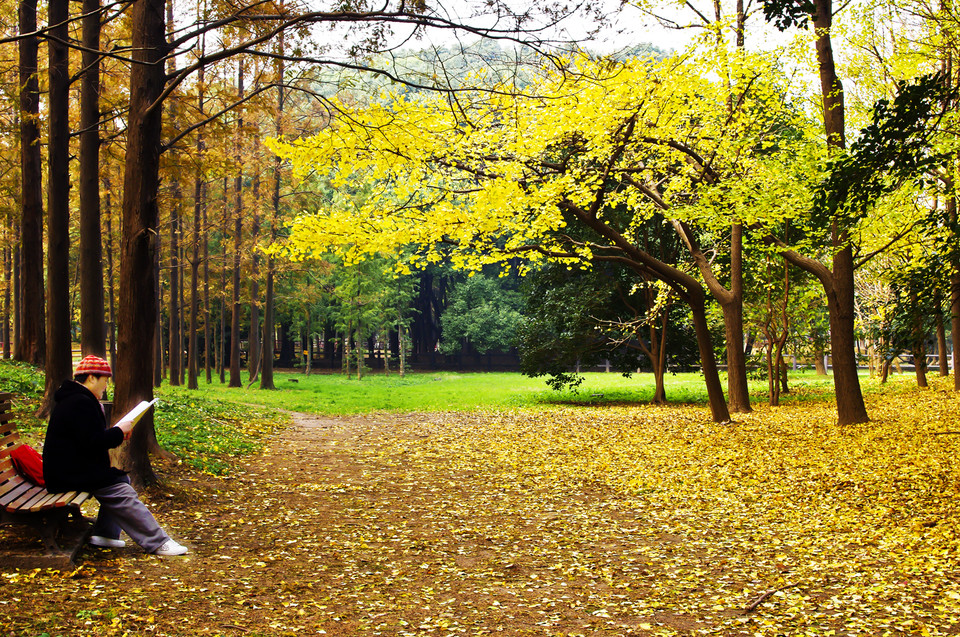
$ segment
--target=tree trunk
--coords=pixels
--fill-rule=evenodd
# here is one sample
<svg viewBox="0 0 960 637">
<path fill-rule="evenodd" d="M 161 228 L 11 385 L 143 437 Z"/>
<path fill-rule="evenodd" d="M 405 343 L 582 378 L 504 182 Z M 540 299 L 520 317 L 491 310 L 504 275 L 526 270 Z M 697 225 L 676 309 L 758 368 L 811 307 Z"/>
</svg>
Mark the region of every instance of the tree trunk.
<svg viewBox="0 0 960 637">
<path fill-rule="evenodd" d="M 665 391 L 666 353 L 666 342 L 668 322 L 668 307 L 664 309 L 659 332 L 659 335 L 652 325 L 650 326 L 651 354 L 652 352 L 651 361 L 655 378 L 655 392 L 653 398 L 654 404 L 667 404 L 667 397 Z M 659 336 L 659 341 L 655 340 Z M 656 342 L 656 346 L 652 345 Z"/>
<path fill-rule="evenodd" d="M 170 231 L 169 252 L 170 253 L 168 315 L 169 382 L 171 386 L 180 386 L 182 363 L 181 309 L 180 244 L 182 209 L 182 194 L 178 167 L 174 165 L 170 173 L 171 189 L 172 195 L 169 206 L 169 225 Z M 178 108 L 176 100 L 167 101 L 169 112 L 169 116 L 175 133 L 179 131 Z M 173 0 L 167 0 L 166 4 L 167 30 L 172 31 L 174 26 L 173 19 Z M 173 57 L 167 60 L 168 73 L 175 72 L 175 62 Z M 168 160 L 173 161 L 171 155 L 167 155 Z M 173 40 L 173 34 L 169 33 L 168 37 Z"/>
<path fill-rule="evenodd" d="M 20 123 L 21 182 L 20 263 L 20 309 L 19 334 L 14 355 L 16 359 L 36 365 L 43 365 L 46 351 L 44 293 L 42 172 L 41 163 L 41 144 L 39 122 L 38 38 L 32 35 L 24 35 L 19 41 Z M 19 5 L 19 30 L 21 34 L 32 34 L 37 31 L 37 5 L 35 0 L 22 0 Z"/>
<path fill-rule="evenodd" d="M 825 361 L 826 354 L 821 348 L 814 348 L 814 366 L 816 375 L 824 376 L 827 375 L 827 371 Z"/>
<path fill-rule="evenodd" d="M 707 323 L 703 292 L 699 290 L 689 291 L 688 303 L 692 312 L 694 325 L 709 402 L 713 418 L 717 422 L 728 422 L 730 418 L 719 377 L 713 352 L 712 340 Z"/>
<path fill-rule="evenodd" d="M 20 271 L 20 249 L 19 244 L 15 244 L 12 260 L 13 268 L 13 288 L 14 292 L 13 297 L 13 358 L 17 358 L 17 349 L 22 340 L 20 336 L 22 320 L 21 309 L 21 301 L 22 295 Z M 19 224 L 15 222 L 15 231 L 20 237 Z"/>
<path fill-rule="evenodd" d="M 240 318 L 241 306 L 240 301 L 242 232 L 242 190 L 243 186 L 242 167 L 242 140 L 243 118 L 239 114 L 237 123 L 236 142 L 236 150 L 237 174 L 235 178 L 234 241 L 233 296 L 231 330 L 230 387 L 242 387 L 240 376 L 241 371 L 240 360 L 241 351 L 240 334 Z M 242 57 L 238 65 L 238 97 L 242 100 L 244 93 L 244 65 Z"/>
<path fill-rule="evenodd" d="M 848 233 L 835 221 L 831 232 L 834 253 L 830 287 L 827 291 L 831 330 L 831 349 L 839 425 L 867 422 L 868 418 L 859 382 L 855 344 L 855 295 L 853 255 Z M 844 108 L 844 97 L 842 85 L 836 73 L 831 38 L 832 14 L 832 0 L 814 0 L 813 24 L 817 35 L 816 50 L 820 76 L 824 127 L 828 145 L 837 149 L 845 149 Z"/>
<path fill-rule="evenodd" d="M 960 254 L 955 250 L 953 255 L 952 272 L 950 278 L 950 308 L 954 390 L 960 393 Z M 952 227 L 957 228 L 958 217 L 957 201 L 955 195 L 947 199 L 948 214 Z"/>
<path fill-rule="evenodd" d="M 942 377 L 948 376 L 950 368 L 948 358 L 949 358 L 946 335 L 945 322 L 942 308 L 943 306 L 942 296 L 939 289 L 935 292 L 935 300 L 934 318 L 936 325 L 935 329 L 937 341 L 938 365 L 938 375 Z"/>
<path fill-rule="evenodd" d="M 45 363 L 46 389 L 38 414 L 42 418 L 48 415 L 53 405 L 53 396 L 60 384 L 72 376 L 72 365 L 70 291 L 70 235 L 69 228 L 70 206 L 70 179 L 69 166 L 70 154 L 68 37 L 68 0 L 51 0 L 48 4 L 48 18 L 51 36 L 48 42 L 49 62 L 49 89 L 48 196 L 47 251 L 47 274 L 46 291 L 47 299 L 46 332 L 47 347 Z"/>
<path fill-rule="evenodd" d="M 82 9 L 82 62 L 83 72 L 81 77 L 79 154 L 80 246 L 79 250 L 80 290 L 81 355 L 94 354 L 102 357 L 106 356 L 106 336 L 102 255 L 99 160 L 100 136 L 99 122 L 100 64 L 98 52 L 100 48 L 100 0 L 83 0 Z"/>
<path fill-rule="evenodd" d="M 194 186 L 194 213 L 190 264 L 191 272 L 189 319 L 188 338 L 188 374 L 187 383 L 188 389 L 198 389 L 198 373 L 199 365 L 198 344 L 199 282 L 199 252 L 201 213 L 203 192 L 202 178 L 199 171 Z M 202 140 L 198 137 L 198 145 L 202 149 Z"/>
<path fill-rule="evenodd" d="M 925 339 L 927 335 L 923 325 L 923 319 L 917 291 L 911 289 L 910 300 L 914 314 L 914 318 L 912 351 L 918 388 L 927 388 L 928 384 L 926 376 L 926 354 Z"/>
<path fill-rule="evenodd" d="M 211 328 L 212 318 L 209 289 L 210 278 L 209 269 L 209 246 L 206 186 L 204 183 L 202 217 L 203 230 L 202 235 L 203 239 L 204 299 L 204 362 L 206 381 L 208 385 L 212 383 L 212 333 Z"/>
<path fill-rule="evenodd" d="M 743 326 L 743 274 L 742 269 L 743 225 L 735 222 L 731 227 L 731 272 L 730 297 L 723 305 L 726 346 L 728 382 L 728 404 L 731 412 L 746 413 L 752 411 L 746 373 L 746 363 L 744 349 Z"/>
<path fill-rule="evenodd" d="M 106 212 L 107 268 L 108 312 L 108 331 L 110 360 L 112 369 L 117 369 L 116 350 L 116 309 L 114 289 L 114 264 L 113 260 L 114 248 L 114 241 L 112 225 L 113 212 L 111 194 L 111 181 L 108 173 L 105 177 L 105 208 Z"/>
<path fill-rule="evenodd" d="M 227 328 L 226 324 L 227 282 L 227 267 L 229 256 L 226 239 L 229 235 L 229 198 L 228 177 L 224 176 L 222 188 L 223 207 L 221 223 L 222 227 L 223 247 L 222 261 L 220 273 L 220 331 L 218 343 L 217 369 L 220 383 L 225 384 Z"/>
<path fill-rule="evenodd" d="M 152 376 L 153 358 L 152 346 L 157 329 L 157 307 L 155 265 L 157 248 L 159 164 L 162 108 L 156 103 L 164 86 L 162 58 L 166 53 L 163 0 L 137 0 L 131 9 L 132 57 L 129 94 L 130 98 L 124 171 L 123 212 L 119 306 L 118 360 L 114 414 L 123 414 L 139 402 L 153 398 Z M 152 412 L 148 412 L 135 428 L 123 455 L 125 468 L 130 471 L 134 482 L 140 484 L 156 482 L 157 478 L 150 463 L 149 453 L 158 448 Z"/>
<path fill-rule="evenodd" d="M 834 281 L 833 290 L 828 292 L 828 306 L 831 331 L 831 352 L 839 425 L 868 422 L 868 418 L 859 382 L 855 343 L 854 285 L 852 249 L 847 245 L 837 251 L 834 257 L 833 277 Z M 846 239 L 835 240 L 835 245 L 846 245 Z"/>
<path fill-rule="evenodd" d="M 200 233 L 204 203 L 205 188 L 201 171 L 198 167 L 194 185 L 194 211 L 190 265 L 191 273 L 188 345 L 188 374 L 187 385 L 189 389 L 198 389 L 199 358 L 198 345 L 198 324 L 200 304 L 199 299 Z M 202 134 L 198 134 L 197 146 L 198 156 L 202 156 L 203 150 L 203 143 Z M 200 110 L 202 116 L 202 88 L 201 91 L 201 105 Z"/>
<path fill-rule="evenodd" d="M 777 371 L 775 367 L 774 348 L 774 344 L 772 340 L 769 336 L 769 330 L 765 330 L 768 336 L 765 347 L 765 355 L 768 379 L 769 402 L 771 406 L 779 406 L 779 386 L 777 376 Z"/>
<path fill-rule="evenodd" d="M 267 265 L 262 344 L 263 342 L 260 389 L 275 389 L 274 376 L 274 351 L 275 347 L 274 316 L 275 293 L 274 289 L 275 263 L 273 255 L 267 255 Z M 271 204 L 272 213 L 270 225 L 270 240 L 275 242 L 280 219 L 280 202 L 281 158 L 275 155 L 274 159 Z M 284 60 L 280 57 L 277 62 L 278 101 L 275 122 L 275 133 L 278 138 L 283 134 L 283 117 L 285 102 L 285 93 L 282 81 L 285 71 Z M 278 49 L 281 56 L 285 50 L 283 33 L 280 33 Z"/>
<path fill-rule="evenodd" d="M 785 361 L 783 353 L 787 339 L 783 338 L 778 344 L 778 358 L 779 362 L 781 394 L 789 394 L 790 392 L 788 381 L 788 367 Z"/>
<path fill-rule="evenodd" d="M 743 325 L 742 224 L 734 223 L 731 227 L 731 281 L 729 290 L 724 288 L 713 272 L 713 266 L 704 254 L 692 230 L 683 222 L 673 221 L 672 225 L 689 251 L 702 275 L 710 292 L 720 304 L 723 312 L 724 322 L 728 386 L 728 404 L 730 412 L 747 413 L 751 411 L 744 350 Z"/>
<path fill-rule="evenodd" d="M 171 386 L 179 386 L 182 360 L 179 298 L 180 294 L 179 281 L 180 264 L 179 255 L 180 213 L 181 195 L 178 178 L 173 177 L 173 200 L 170 207 L 170 250 L 168 316 L 169 382 Z"/>
<path fill-rule="evenodd" d="M 162 319 L 163 291 L 161 287 L 161 277 L 160 258 L 162 250 L 162 239 L 157 233 L 154 251 L 154 277 L 155 295 L 157 302 L 155 306 L 156 312 L 156 326 L 154 332 L 154 350 L 155 354 L 154 369 L 154 387 L 160 387 L 166 374 L 163 340 Z"/>
<path fill-rule="evenodd" d="M 248 371 L 250 384 L 255 382 L 259 376 L 261 347 L 260 342 L 259 293 L 259 266 L 260 256 L 258 246 L 260 228 L 259 207 L 259 167 L 255 162 L 252 190 L 253 205 L 252 210 L 251 237 L 250 243 L 252 247 L 250 285 L 250 309 Z"/>
<path fill-rule="evenodd" d="M 914 342 L 912 350 L 914 361 L 915 372 L 918 388 L 928 388 L 928 383 L 926 373 L 926 347 L 922 340 L 918 340 Z"/>
<path fill-rule="evenodd" d="M 5 360 L 10 359 L 11 352 L 10 341 L 11 307 L 11 293 L 12 255 L 9 247 L 4 247 L 3 252 L 4 282 L 4 288 L 3 315 L 4 313 L 2 334 L 3 344 L 3 357 Z"/>
</svg>

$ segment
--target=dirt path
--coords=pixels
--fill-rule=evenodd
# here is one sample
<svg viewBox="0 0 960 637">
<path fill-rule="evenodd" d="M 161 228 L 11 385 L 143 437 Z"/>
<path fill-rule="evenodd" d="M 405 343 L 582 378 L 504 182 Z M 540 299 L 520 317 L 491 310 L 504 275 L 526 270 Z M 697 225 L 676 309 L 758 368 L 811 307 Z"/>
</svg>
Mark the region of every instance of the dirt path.
<svg viewBox="0 0 960 637">
<path fill-rule="evenodd" d="M 120 551 L 86 550 L 79 570 L 63 576 L 40 573 L 5 576 L 11 596 L 0 604 L 0 630 L 44 629 L 52 635 L 104 634 L 333 635 L 647 635 L 651 624 L 681 632 L 698 627 L 692 619 L 646 607 L 646 591 L 662 573 L 643 559 L 652 538 L 617 497 L 607 493 L 519 487 L 485 470 L 481 456 L 464 461 L 453 448 L 443 453 L 419 444 L 432 436 L 450 435 L 449 422 L 440 427 L 439 416 L 421 415 L 332 419 L 295 414 L 293 425 L 241 471 L 226 479 L 183 477 L 150 496 L 151 506 L 174 536 L 193 550 L 189 557 L 160 559 L 130 547 Z M 670 545 L 670 536 L 659 536 L 656 543 Z M 468 417 L 457 426 L 469 428 Z"/>
</svg>

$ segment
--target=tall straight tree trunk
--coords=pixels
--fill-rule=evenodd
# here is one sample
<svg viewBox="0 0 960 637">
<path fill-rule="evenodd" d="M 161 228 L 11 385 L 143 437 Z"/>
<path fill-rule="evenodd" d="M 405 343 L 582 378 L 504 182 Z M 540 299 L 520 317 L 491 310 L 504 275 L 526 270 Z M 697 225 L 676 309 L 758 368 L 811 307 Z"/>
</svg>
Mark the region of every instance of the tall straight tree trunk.
<svg viewBox="0 0 960 637">
<path fill-rule="evenodd" d="M 250 243 L 252 247 L 250 287 L 250 313 L 248 371 L 250 384 L 258 379 L 260 365 L 260 355 L 259 280 L 259 256 L 258 243 L 260 228 L 259 205 L 259 188 L 260 184 L 259 167 L 255 161 L 252 191 L 253 204 L 252 209 L 251 238 Z"/>
<path fill-rule="evenodd" d="M 220 384 L 226 381 L 225 371 L 227 367 L 225 362 L 227 331 L 226 327 L 227 279 L 227 267 L 229 255 L 226 239 L 229 235 L 229 197 L 228 178 L 224 176 L 222 189 L 223 205 L 221 223 L 221 232 L 223 239 L 223 250 L 220 274 L 220 336 L 218 344 L 217 366 Z"/>
<path fill-rule="evenodd" d="M 155 265 L 157 253 L 159 166 L 161 139 L 162 107 L 157 103 L 166 81 L 162 60 L 168 50 L 165 35 L 164 0 L 137 0 L 131 8 L 132 62 L 130 74 L 128 127 L 124 169 L 122 241 L 119 292 L 118 366 L 116 371 L 115 414 L 123 414 L 140 401 L 152 399 L 153 345 L 158 327 Z M 148 412 L 135 428 L 123 454 L 123 463 L 137 484 L 154 483 L 157 478 L 150 462 L 150 453 L 158 449 L 152 413 Z"/>
<path fill-rule="evenodd" d="M 20 274 L 20 319 L 17 323 L 19 330 L 14 358 L 36 365 L 43 365 L 46 353 L 43 246 L 43 214 L 41 148 L 39 119 L 38 38 L 30 34 L 37 32 L 37 0 L 22 0 L 19 5 L 19 32 L 25 35 L 18 41 L 20 94 L 21 216 L 20 266 L 17 270 Z"/>
<path fill-rule="evenodd" d="M 79 250 L 80 290 L 81 354 L 94 354 L 102 357 L 106 355 L 101 228 L 101 211 L 99 166 L 100 132 L 99 124 L 100 64 L 98 52 L 100 48 L 100 0 L 82 0 L 82 62 L 83 72 L 81 76 L 79 156 L 80 242 Z"/>
<path fill-rule="evenodd" d="M 110 359 L 112 368 L 116 370 L 116 310 L 114 288 L 114 263 L 113 259 L 114 245 L 112 222 L 113 213 L 111 195 L 111 181 L 108 173 L 105 179 L 105 188 L 106 192 L 104 201 L 106 212 L 106 233 L 107 247 L 106 251 L 107 259 L 108 320 L 108 334 Z"/>
<path fill-rule="evenodd" d="M 953 255 L 952 272 L 950 278 L 950 309 L 954 390 L 960 392 L 960 255 L 956 249 Z M 957 200 L 954 195 L 947 199 L 948 214 L 952 227 L 956 228 L 959 221 L 958 214 Z"/>
<path fill-rule="evenodd" d="M 182 354 L 180 307 L 180 235 L 182 194 L 178 168 L 174 166 L 170 176 L 172 197 L 169 208 L 170 212 L 170 233 L 169 252 L 170 256 L 168 314 L 169 382 L 171 386 L 180 386 L 181 382 Z M 168 102 L 169 114 L 175 133 L 179 128 L 177 100 L 170 99 Z M 173 0 L 166 0 L 167 31 L 173 31 Z M 175 60 L 171 57 L 167 62 L 169 74 L 175 70 Z M 172 33 L 168 37 L 173 38 Z"/>
<path fill-rule="evenodd" d="M 198 352 L 198 335 L 199 289 L 199 227 L 201 219 L 202 195 L 202 180 L 198 177 L 194 190 L 194 220 L 192 232 L 190 267 L 191 282 L 190 287 L 190 304 L 189 308 L 187 385 L 189 389 L 198 389 L 198 371 L 199 367 Z"/>
<path fill-rule="evenodd" d="M 209 290 L 210 286 L 209 259 L 209 246 L 206 184 L 204 184 L 203 197 L 204 204 L 202 209 L 203 227 L 202 235 L 203 241 L 204 293 L 204 365 L 207 384 L 212 384 L 212 356 L 213 352 L 211 323 L 212 319 Z"/>
<path fill-rule="evenodd" d="M 48 107 L 49 111 L 48 172 L 47 275 L 46 290 L 47 301 L 46 328 L 47 349 L 45 362 L 46 390 L 38 415 L 45 418 L 53 407 L 53 395 L 62 382 L 70 378 L 72 369 L 69 254 L 70 250 L 69 217 L 70 213 L 69 203 L 70 179 L 69 170 L 70 148 L 69 108 L 68 23 L 68 0 L 50 0 L 48 7 L 49 30 L 52 37 L 48 40 L 49 74 Z"/>
<path fill-rule="evenodd" d="M 155 307 L 156 312 L 155 321 L 156 328 L 154 332 L 154 350 L 155 354 L 154 367 L 154 387 L 160 387 L 165 376 L 165 361 L 163 341 L 162 318 L 163 293 L 161 285 L 161 272 L 160 259 L 162 251 L 162 242 L 159 233 L 156 237 L 154 256 L 154 274 L 155 296 L 157 300 Z"/>
<path fill-rule="evenodd" d="M 275 293 L 274 288 L 275 264 L 273 254 L 268 254 L 267 259 L 267 266 L 263 324 L 261 376 L 260 389 L 275 389 L 274 374 L 274 354 L 275 344 L 274 315 Z M 284 35 L 282 31 L 278 40 L 279 57 L 277 61 L 276 78 L 278 85 L 278 98 L 275 122 L 275 136 L 280 137 L 283 133 L 283 117 L 285 102 L 285 88 L 283 82 L 285 68 L 283 57 L 285 50 Z M 281 161 L 278 155 L 274 159 L 271 201 L 272 213 L 269 232 L 271 241 L 275 241 L 277 237 L 277 230 L 280 218 L 280 199 Z"/>
<path fill-rule="evenodd" d="M 198 332 L 199 296 L 200 234 L 204 205 L 204 183 L 202 169 L 204 149 L 204 142 L 202 132 L 198 132 L 196 146 L 198 161 L 194 185 L 194 210 L 192 234 L 190 266 L 191 270 L 191 297 L 189 314 L 188 355 L 188 375 L 187 384 L 189 389 L 198 389 L 199 354 L 198 349 Z M 204 70 L 201 66 L 198 76 L 198 109 L 201 119 L 204 114 Z"/>
<path fill-rule="evenodd" d="M 12 271 L 12 253 L 9 247 L 4 247 L 3 254 L 4 276 L 4 291 L 3 312 L 4 314 L 2 336 L 3 340 L 3 359 L 10 359 L 11 355 L 10 338 L 11 333 L 10 329 L 11 319 L 11 291 L 12 283 L 11 279 Z"/>
<path fill-rule="evenodd" d="M 169 381 L 171 386 L 179 386 L 182 359 L 180 343 L 179 273 L 180 269 L 179 252 L 179 226 L 180 190 L 178 180 L 174 176 L 173 193 L 173 200 L 170 207 L 170 243 L 169 250 L 170 258 L 169 281 L 168 318 Z"/>
<path fill-rule="evenodd" d="M 201 224 L 205 217 L 205 185 L 203 173 L 204 153 L 205 147 L 202 129 L 197 132 L 196 146 L 197 162 L 194 186 L 194 211 L 190 265 L 191 269 L 191 296 L 189 316 L 188 353 L 188 375 L 187 384 L 189 389 L 198 389 L 199 357 L 198 345 L 199 279 Z M 205 69 L 201 66 L 198 72 L 197 85 L 198 94 L 197 105 L 200 119 L 204 118 L 205 106 Z M 205 348 L 208 341 L 208 320 L 205 320 Z M 205 39 L 201 39 L 200 52 L 201 58 L 205 50 Z M 209 365 L 207 365 L 208 381 L 209 383 Z"/>
<path fill-rule="evenodd" d="M 923 320 L 920 314 L 919 296 L 916 290 L 912 290 L 910 296 L 911 304 L 915 313 L 912 344 L 912 351 L 917 384 L 919 388 L 927 388 L 928 386 L 926 371 L 927 366 L 926 361 L 926 350 L 925 341 L 927 334 L 923 326 Z"/>
<path fill-rule="evenodd" d="M 936 326 L 935 328 L 937 341 L 938 367 L 938 375 L 942 377 L 948 376 L 950 368 L 948 358 L 948 351 L 946 335 L 945 322 L 943 312 L 943 299 L 939 288 L 935 291 L 934 308 L 934 318 Z"/>
<path fill-rule="evenodd" d="M 240 359 L 241 352 L 240 341 L 240 317 L 241 307 L 240 300 L 241 270 L 243 185 L 242 164 L 242 140 L 243 118 L 240 114 L 237 121 L 236 150 L 237 174 L 235 178 L 234 240 L 233 295 L 231 330 L 230 387 L 242 387 L 240 376 L 241 372 Z M 244 94 L 244 63 L 242 57 L 238 64 L 238 99 L 242 101 Z"/>
<path fill-rule="evenodd" d="M 20 249 L 19 244 L 16 244 L 13 251 L 12 263 L 13 265 L 13 288 L 14 292 L 13 297 L 13 358 L 16 358 L 16 349 L 19 345 L 21 341 L 20 335 L 22 319 L 21 312 L 21 300 L 22 296 L 20 270 Z M 19 237 L 19 224 L 15 224 L 15 229 Z"/>
<path fill-rule="evenodd" d="M 815 275 L 821 281 L 827 297 L 831 335 L 831 348 L 838 419 L 838 424 L 851 424 L 867 422 L 868 418 L 859 381 L 855 333 L 855 310 L 854 261 L 849 232 L 835 220 L 830 231 L 833 250 L 832 270 L 818 262 L 786 249 L 783 254 L 791 263 Z M 824 126 L 828 147 L 836 151 L 845 148 L 843 87 L 836 73 L 831 39 L 832 13 L 832 0 L 814 0 L 814 12 L 811 17 L 817 37 L 816 52 L 820 75 Z"/>
</svg>

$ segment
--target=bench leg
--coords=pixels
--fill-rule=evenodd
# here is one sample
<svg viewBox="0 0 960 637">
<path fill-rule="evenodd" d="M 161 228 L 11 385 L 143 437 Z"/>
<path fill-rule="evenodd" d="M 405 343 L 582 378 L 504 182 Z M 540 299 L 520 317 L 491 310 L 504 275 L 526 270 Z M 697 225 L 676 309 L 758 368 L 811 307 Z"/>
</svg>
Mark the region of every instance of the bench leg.
<svg viewBox="0 0 960 637">
<path fill-rule="evenodd" d="M 71 564 L 75 561 L 81 549 L 87 542 L 93 531 L 93 521 L 83 516 L 78 506 L 73 506 L 37 513 L 11 513 L 0 509 L 0 524 L 20 524 L 33 527 L 40 536 L 47 556 L 68 557 Z"/>
<path fill-rule="evenodd" d="M 47 555 L 68 555 L 70 563 L 74 563 L 80 551 L 87 542 L 93 531 L 93 525 L 91 521 L 81 515 L 79 507 L 54 511 L 44 514 L 39 525 L 39 530 Z"/>
</svg>

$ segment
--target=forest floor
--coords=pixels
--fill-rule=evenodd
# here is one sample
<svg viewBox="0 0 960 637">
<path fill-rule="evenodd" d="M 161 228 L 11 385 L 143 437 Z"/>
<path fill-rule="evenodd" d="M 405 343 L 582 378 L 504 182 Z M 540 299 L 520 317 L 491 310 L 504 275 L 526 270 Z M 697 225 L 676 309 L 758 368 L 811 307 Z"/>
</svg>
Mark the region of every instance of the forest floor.
<svg viewBox="0 0 960 637">
<path fill-rule="evenodd" d="M 960 564 L 957 559 L 957 436 L 931 430 L 929 440 L 918 443 L 929 460 L 921 475 L 933 483 L 901 507 L 886 486 L 869 481 L 886 461 L 864 442 L 880 436 L 902 463 L 914 460 L 893 432 L 882 424 L 839 435 L 832 425 L 791 426 L 766 411 L 735 424 L 713 425 L 700 409 L 648 407 L 477 414 L 386 414 L 336 418 L 301 415 L 229 477 L 219 478 L 174 466 L 162 467 L 165 484 L 143 494 L 160 521 L 192 553 L 175 559 L 146 555 L 132 543 L 120 550 L 85 548 L 76 566 L 56 570 L 22 561 L 42 551 L 34 535 L 12 526 L 0 530 L 0 635 L 597 635 L 960 634 Z M 911 519 L 857 523 L 856 515 L 878 516 L 862 503 L 879 498 L 887 519 L 909 506 Z M 851 456 L 874 456 L 863 474 L 852 463 Z M 798 458 L 818 443 L 821 449 L 809 462 Z M 958 400 L 947 395 L 948 413 L 958 414 Z M 903 440 L 921 436 L 912 425 Z M 893 529 L 907 528 L 902 542 Z"/>
</svg>

